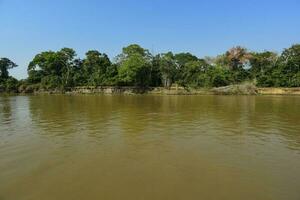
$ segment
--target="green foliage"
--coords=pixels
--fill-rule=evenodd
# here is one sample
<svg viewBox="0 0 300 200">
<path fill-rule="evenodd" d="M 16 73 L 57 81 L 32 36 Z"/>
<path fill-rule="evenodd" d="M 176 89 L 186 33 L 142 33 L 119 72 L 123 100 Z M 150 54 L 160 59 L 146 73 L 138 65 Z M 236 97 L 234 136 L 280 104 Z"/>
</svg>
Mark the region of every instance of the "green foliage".
<svg viewBox="0 0 300 200">
<path fill-rule="evenodd" d="M 178 66 L 176 62 L 175 58 L 172 52 L 168 52 L 168 53 L 160 55 L 159 64 L 159 66 L 161 74 L 162 82 L 164 87 L 170 87 L 174 81 L 176 76 L 178 73 Z"/>
<path fill-rule="evenodd" d="M 174 54 L 170 52 L 155 55 L 151 55 L 149 51 L 136 44 L 133 44 L 123 48 L 121 54 L 116 57 L 115 62 L 111 62 L 109 58 L 105 53 L 101 53 L 96 50 L 91 50 L 87 52 L 84 59 L 80 59 L 76 57 L 76 52 L 70 48 L 64 48 L 58 51 L 47 51 L 37 54 L 30 63 L 28 67 L 28 78 L 20 82 L 9 76 L 8 70 L 18 65 L 6 58 L 0 58 L 0 91 L 14 91 L 20 88 L 30 91 L 42 88 L 45 89 L 66 89 L 70 87 L 83 86 L 116 86 L 157 87 L 161 86 L 166 87 L 171 87 L 174 82 L 181 86 L 194 88 L 205 87 L 218 87 L 241 83 L 248 81 L 255 83 L 261 87 L 300 87 L 300 44 L 294 45 L 289 48 L 284 50 L 281 55 L 269 51 L 261 52 L 253 52 L 249 53 L 247 49 L 240 47 L 234 47 L 216 58 L 208 57 L 204 59 L 200 59 L 196 56 L 189 53 L 180 53 Z"/>
<path fill-rule="evenodd" d="M 213 68 L 209 71 L 209 76 L 211 81 L 210 82 L 210 86 L 217 87 L 226 86 L 232 83 L 232 76 L 231 72 L 227 69 L 222 67 L 217 66 Z"/>
<path fill-rule="evenodd" d="M 0 58 L 0 79 L 4 80 L 10 77 L 9 76 L 8 70 L 13 68 L 18 66 L 13 62 L 7 58 Z"/>
<path fill-rule="evenodd" d="M 132 55 L 122 62 L 119 68 L 119 82 L 123 85 L 127 85 L 132 86 L 132 85 L 136 86 L 140 86 L 144 87 L 149 85 L 150 78 L 149 75 L 150 69 L 149 65 L 142 55 L 138 54 L 134 54 Z"/>
<path fill-rule="evenodd" d="M 195 56 L 189 53 L 179 53 L 175 55 L 174 58 L 176 64 L 176 68 L 174 77 L 174 81 L 180 84 L 188 84 L 183 80 L 186 78 L 184 74 L 188 69 L 189 68 L 188 63 L 196 63 L 199 59 Z"/>
<path fill-rule="evenodd" d="M 160 68 L 160 62 L 161 58 L 160 55 L 157 55 L 153 57 L 151 62 L 150 69 L 151 67 L 150 74 L 150 86 L 157 87 L 162 85 L 162 76 Z"/>
<path fill-rule="evenodd" d="M 265 65 L 264 69 L 265 68 L 267 67 L 263 76 L 258 78 L 258 84 L 259 86 L 270 87 L 300 87 L 299 75 L 300 71 L 300 45 L 293 45 L 293 46 L 289 48 L 284 50 L 280 57 L 278 59 L 277 57 L 272 60 L 271 65 Z"/>
<path fill-rule="evenodd" d="M 252 55 L 249 53 L 247 49 L 239 46 L 229 49 L 224 55 L 218 56 L 216 60 L 216 64 L 223 66 L 229 69 L 234 71 L 239 70 L 242 68 L 245 68 L 247 64 L 251 58 Z"/>
<path fill-rule="evenodd" d="M 64 48 L 57 52 L 51 51 L 43 52 L 35 56 L 33 60 L 30 63 L 28 69 L 29 78 L 28 79 L 34 83 L 40 80 L 41 84 L 46 88 L 64 88 L 72 85 L 70 84 L 72 79 L 71 74 L 73 72 L 74 64 L 74 59 L 76 55 L 75 50 L 68 48 Z"/>
<path fill-rule="evenodd" d="M 174 58 L 179 66 L 180 68 L 190 62 L 194 61 L 198 61 L 198 58 L 190 53 L 178 53 L 180 54 L 176 54 L 174 57 Z"/>
<path fill-rule="evenodd" d="M 137 44 L 133 44 L 123 48 L 123 54 L 125 57 L 129 57 L 135 55 L 141 55 L 142 57 L 146 57 L 150 55 L 149 51 L 145 49 L 144 49 L 138 45 Z"/>
<path fill-rule="evenodd" d="M 16 92 L 18 88 L 19 84 L 18 80 L 10 76 L 5 79 L 0 79 L 0 91 L 11 92 Z"/>
<path fill-rule="evenodd" d="M 0 58 L 0 91 L 4 91 L 8 92 L 13 91 L 17 91 L 18 85 L 18 80 L 10 76 L 8 70 L 18 66 L 16 64 L 7 58 Z"/>
<path fill-rule="evenodd" d="M 278 58 L 277 54 L 273 52 L 267 51 L 261 53 L 253 52 L 251 57 L 250 59 L 251 69 L 249 70 L 252 78 L 259 78 L 260 76 L 264 76 L 275 64 Z"/>
<path fill-rule="evenodd" d="M 83 60 L 83 69 L 84 79 L 86 80 L 86 84 L 94 86 L 101 85 L 105 84 L 106 80 L 109 76 L 109 71 L 108 71 L 111 65 L 111 63 L 107 55 L 106 54 L 102 54 L 95 50 L 91 50 L 93 51 L 88 51 L 86 54 L 86 59 Z"/>
<path fill-rule="evenodd" d="M 208 71 L 209 71 L 211 66 L 209 66 L 204 60 L 200 60 L 196 59 L 198 60 L 190 61 L 188 62 L 183 65 L 181 69 L 181 79 L 177 81 L 180 85 L 192 87 L 196 88 L 197 87 L 204 87 L 209 86 L 209 78 L 207 75 Z"/>
<path fill-rule="evenodd" d="M 118 56 L 118 63 L 117 63 L 119 67 L 118 70 L 118 85 L 135 86 L 146 87 L 150 85 L 151 81 L 151 61 L 152 57 L 148 50 L 144 49 L 138 45 L 134 44 L 124 48 L 122 54 Z"/>
<path fill-rule="evenodd" d="M 299 81 L 299 77 L 298 75 L 300 71 L 300 45 L 294 45 L 288 49 L 284 50 L 277 63 L 275 69 L 276 72 L 277 70 L 277 76 L 275 76 L 276 82 L 280 82 L 280 86 L 289 87 L 298 87 L 300 86 Z"/>
</svg>

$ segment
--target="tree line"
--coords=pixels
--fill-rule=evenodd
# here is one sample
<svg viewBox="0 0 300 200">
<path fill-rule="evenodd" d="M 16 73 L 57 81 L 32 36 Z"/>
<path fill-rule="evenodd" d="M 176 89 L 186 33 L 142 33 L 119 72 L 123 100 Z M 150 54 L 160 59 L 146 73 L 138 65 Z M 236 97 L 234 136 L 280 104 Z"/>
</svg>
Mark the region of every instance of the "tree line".
<svg viewBox="0 0 300 200">
<path fill-rule="evenodd" d="M 280 54 L 271 51 L 257 52 L 251 52 L 244 48 L 239 46 L 231 48 L 223 54 L 215 57 L 208 57 L 200 58 L 190 53 L 179 53 L 175 54 L 170 52 L 153 55 L 149 51 L 136 44 L 132 44 L 122 49 L 122 53 L 112 61 L 107 55 L 96 50 L 91 50 L 86 53 L 83 59 L 78 58 L 75 51 L 70 48 L 64 48 L 58 51 L 47 51 L 37 54 L 29 64 L 28 69 L 28 78 L 24 80 L 19 81 L 9 75 L 8 70 L 17 66 L 15 63 L 7 58 L 0 58 L 0 90 L 9 91 L 16 90 L 19 88 L 48 89 L 64 89 L 79 86 L 125 86 L 148 87 L 169 87 L 175 83 L 181 86 L 191 88 L 226 86 L 232 84 L 238 84 L 246 81 L 250 81 L 261 87 L 300 87 L 300 44 L 296 44 L 286 49 Z"/>
</svg>

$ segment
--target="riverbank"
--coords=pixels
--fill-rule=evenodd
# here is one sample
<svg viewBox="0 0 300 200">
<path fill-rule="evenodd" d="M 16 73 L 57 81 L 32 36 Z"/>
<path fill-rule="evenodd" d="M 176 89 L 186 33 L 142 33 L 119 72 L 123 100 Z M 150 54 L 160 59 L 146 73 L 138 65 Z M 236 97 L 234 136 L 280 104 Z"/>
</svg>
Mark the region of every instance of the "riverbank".
<svg viewBox="0 0 300 200">
<path fill-rule="evenodd" d="M 300 95 L 300 88 L 298 87 L 294 88 L 258 88 L 258 94 L 265 95 Z"/>
<path fill-rule="evenodd" d="M 149 87 L 145 88 L 135 87 L 102 86 L 94 87 L 80 87 L 68 88 L 64 90 L 56 89 L 33 89 L 19 88 L 19 90 L 10 93 L 27 94 L 124 94 L 128 95 L 141 94 L 146 94 L 169 95 L 300 95 L 300 88 L 259 88 L 252 84 L 246 83 L 245 84 L 225 86 L 226 87 L 210 88 L 197 88 L 199 89 L 187 88 L 178 86 L 174 86 L 169 88 L 159 87 Z M 2 90 L 0 93 L 4 93 Z"/>
</svg>

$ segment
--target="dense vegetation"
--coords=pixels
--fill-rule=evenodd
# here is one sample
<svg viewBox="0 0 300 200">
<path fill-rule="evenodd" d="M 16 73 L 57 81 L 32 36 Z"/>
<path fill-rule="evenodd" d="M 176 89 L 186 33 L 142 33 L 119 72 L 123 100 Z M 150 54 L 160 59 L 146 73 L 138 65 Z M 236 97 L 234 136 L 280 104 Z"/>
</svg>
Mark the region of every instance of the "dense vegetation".
<svg viewBox="0 0 300 200">
<path fill-rule="evenodd" d="M 0 90 L 12 91 L 18 88 L 22 90 L 27 89 L 65 89 L 70 87 L 83 86 L 126 86 L 149 87 L 159 87 L 157 86 L 169 87 L 175 83 L 181 86 L 193 88 L 204 87 L 218 87 L 250 81 L 262 87 L 300 87 L 300 44 L 294 45 L 289 48 L 284 50 L 281 55 L 269 51 L 261 52 L 250 52 L 246 49 L 238 46 L 231 49 L 225 53 L 214 58 L 208 57 L 201 59 L 189 53 L 182 53 L 174 54 L 170 52 L 156 55 L 152 55 L 148 50 L 141 47 L 135 44 L 123 48 L 122 53 L 115 58 L 113 63 L 105 53 L 101 53 L 95 50 L 88 51 L 84 59 L 77 58 L 75 50 L 68 48 L 64 48 L 56 52 L 52 51 L 47 51 L 37 54 L 30 63 L 28 67 L 28 79 L 19 81 L 9 75 L 8 70 L 18 65 L 6 58 L 0 58 Z"/>
<path fill-rule="evenodd" d="M 17 67 L 17 65 L 13 62 L 7 58 L 0 58 L 0 92 L 3 91 L 16 91 L 17 89 L 18 84 L 18 80 L 10 76 L 8 70 L 12 68 Z"/>
</svg>

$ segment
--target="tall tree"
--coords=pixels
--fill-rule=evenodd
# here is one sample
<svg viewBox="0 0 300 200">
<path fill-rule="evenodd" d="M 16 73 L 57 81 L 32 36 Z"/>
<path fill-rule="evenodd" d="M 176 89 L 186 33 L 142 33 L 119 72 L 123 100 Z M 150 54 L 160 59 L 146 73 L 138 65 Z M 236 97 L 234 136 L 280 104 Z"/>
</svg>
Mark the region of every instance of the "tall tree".
<svg viewBox="0 0 300 200">
<path fill-rule="evenodd" d="M 6 92 L 16 91 L 18 86 L 18 80 L 10 76 L 9 77 L 9 72 L 8 70 L 13 68 L 18 66 L 8 58 L 0 58 L 0 91 L 8 91 Z"/>
<path fill-rule="evenodd" d="M 8 70 L 13 68 L 16 67 L 17 67 L 17 65 L 9 59 L 7 58 L 0 58 L 0 79 L 4 79 L 3 80 L 8 78 L 9 77 L 9 73 Z"/>
<path fill-rule="evenodd" d="M 75 56 L 76 58 L 76 53 L 73 49 L 69 48 L 64 48 L 57 52 L 59 58 L 62 65 L 62 76 L 63 86 L 71 86 L 70 83 L 72 79 L 71 76 L 72 75 L 71 73 L 75 70 L 73 70 L 75 62 L 74 63 Z"/>
<path fill-rule="evenodd" d="M 151 57 L 152 57 L 148 50 L 143 48 L 136 44 L 132 44 L 134 45 L 130 45 L 127 47 L 123 48 L 122 54 L 118 56 L 117 61 L 118 59 L 119 71 L 119 80 L 121 84 L 129 85 L 142 86 L 149 86 L 151 78 Z"/>
<path fill-rule="evenodd" d="M 236 47 L 234 47 L 228 50 L 222 58 L 224 58 L 220 60 L 222 65 L 227 67 L 231 70 L 238 70 L 245 67 L 249 61 L 250 57 L 251 59 L 251 54 L 246 50 L 248 49 L 238 46 Z"/>
<path fill-rule="evenodd" d="M 43 52 L 35 56 L 33 60 L 29 63 L 28 70 L 29 75 L 37 76 L 37 75 L 41 76 L 41 83 L 46 87 L 52 88 L 59 87 L 64 87 L 69 86 L 70 81 L 71 77 L 70 75 L 73 70 L 74 64 L 74 59 L 76 55 L 75 50 L 68 48 L 64 48 L 57 52 L 49 51 Z M 31 77 L 28 78 L 31 79 Z"/>
<path fill-rule="evenodd" d="M 190 53 L 177 53 L 179 54 L 175 54 L 174 58 L 176 61 L 179 67 L 181 67 L 190 62 L 194 61 L 198 61 L 198 58 Z"/>
<path fill-rule="evenodd" d="M 295 87 L 299 87 L 300 85 L 300 44 L 296 44 L 298 45 L 293 45 L 289 48 L 284 50 L 280 57 L 272 74 L 276 86 Z"/>
<path fill-rule="evenodd" d="M 208 72 L 208 71 L 210 67 L 204 60 L 198 60 L 194 61 L 186 62 L 182 70 L 182 75 L 180 80 L 179 81 L 180 84 L 185 86 L 196 87 L 200 87 L 207 86 L 207 76 L 204 75 Z"/>
<path fill-rule="evenodd" d="M 195 62 L 198 61 L 198 58 L 190 53 L 177 53 L 179 54 L 175 54 L 174 57 L 177 67 L 176 73 L 174 77 L 174 81 L 177 82 L 183 82 L 181 81 L 185 78 L 182 76 L 185 70 L 187 63 Z"/>
<path fill-rule="evenodd" d="M 166 87 L 170 87 L 174 81 L 176 73 L 178 69 L 178 65 L 177 64 L 174 56 L 172 52 L 167 52 L 169 53 L 161 54 L 160 63 L 160 69 L 162 77 L 163 86 Z"/>
<path fill-rule="evenodd" d="M 251 71 L 252 78 L 255 78 L 263 75 L 275 65 L 278 58 L 277 54 L 273 52 L 267 51 L 261 53 L 253 52 L 251 53 L 252 55 L 250 59 L 250 63 L 251 67 L 250 71 Z"/>
<path fill-rule="evenodd" d="M 160 55 L 157 55 L 152 58 L 151 66 L 151 70 L 150 85 L 154 87 L 161 86 L 162 84 L 162 77 L 160 67 L 160 62 L 161 58 Z"/>
<path fill-rule="evenodd" d="M 101 85 L 105 83 L 106 79 L 106 74 L 108 70 L 111 65 L 111 61 L 110 60 L 106 54 L 102 54 L 99 52 L 95 50 L 91 50 L 86 53 L 86 57 L 83 61 L 83 67 L 85 79 L 86 79 L 88 84 L 95 85 Z"/>
<path fill-rule="evenodd" d="M 246 69 L 250 67 L 250 60 L 252 56 L 251 53 L 249 53 L 247 49 L 239 46 L 230 49 L 224 54 L 220 56 L 217 57 L 216 62 L 217 65 L 222 66 L 230 70 L 231 70 L 233 79 L 235 83 L 238 83 L 243 81 L 247 79 L 248 77 L 248 73 Z"/>
<path fill-rule="evenodd" d="M 276 53 L 268 51 L 266 51 L 261 53 L 255 52 L 251 52 L 252 56 L 250 59 L 250 63 L 251 67 L 249 71 L 250 71 L 251 79 L 254 79 L 257 83 L 258 86 L 264 86 L 262 87 L 272 86 L 273 82 L 271 76 L 272 71 L 274 68 L 278 59 L 278 55 Z"/>
<path fill-rule="evenodd" d="M 119 80 L 126 85 L 143 86 L 148 86 L 149 84 L 149 74 L 150 70 L 149 65 L 146 61 L 141 55 L 137 54 L 129 57 L 125 60 L 122 63 L 119 69 Z"/>
</svg>

